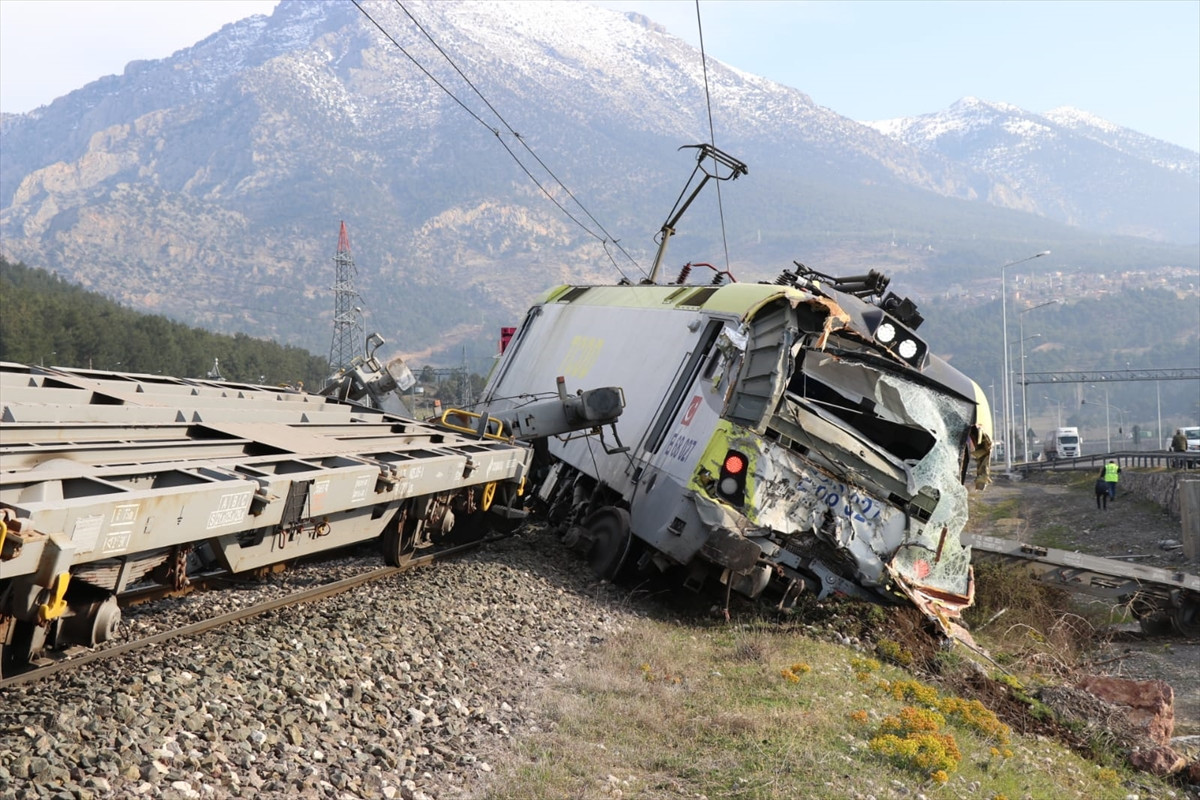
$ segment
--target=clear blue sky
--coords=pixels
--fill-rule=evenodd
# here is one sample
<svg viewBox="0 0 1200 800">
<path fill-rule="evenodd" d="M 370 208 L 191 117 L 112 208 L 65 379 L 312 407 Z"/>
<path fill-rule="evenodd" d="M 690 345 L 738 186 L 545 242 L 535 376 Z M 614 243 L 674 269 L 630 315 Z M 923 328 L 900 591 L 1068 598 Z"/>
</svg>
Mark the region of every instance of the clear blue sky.
<svg viewBox="0 0 1200 800">
<path fill-rule="evenodd" d="M 1134 130 L 1200 151 L 1200 0 L 1119 0 L 926 2 L 846 0 L 703 0 L 700 5 L 707 53 L 732 65 L 794 87 L 842 115 L 862 121 L 937 112 L 965 95 L 1009 103 L 1037 113 L 1068 104 Z M 273 8 L 273 0 L 85 0 L 0 0 L 0 111 L 25 112 L 102 76 L 121 72 L 129 60 L 161 58 L 216 31 L 223 23 Z M 591 0 L 594 4 L 643 13 L 690 43 L 697 44 L 696 6 L 692 0 Z"/>
</svg>

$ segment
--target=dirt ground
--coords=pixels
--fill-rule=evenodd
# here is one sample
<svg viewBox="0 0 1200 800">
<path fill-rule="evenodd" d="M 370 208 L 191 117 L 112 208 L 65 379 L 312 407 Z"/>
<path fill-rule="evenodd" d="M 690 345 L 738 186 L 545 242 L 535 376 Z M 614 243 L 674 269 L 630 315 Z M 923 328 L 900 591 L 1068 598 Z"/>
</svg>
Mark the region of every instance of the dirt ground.
<svg viewBox="0 0 1200 800">
<path fill-rule="evenodd" d="M 1200 575 L 1200 561 L 1186 559 L 1178 545 L 1181 535 L 1180 523 L 1153 502 L 1121 494 L 1103 510 L 1097 510 L 1090 478 L 1068 473 L 1039 474 L 1023 480 L 1008 480 L 1001 476 L 982 493 L 975 493 L 969 532 L 1017 539 L 1037 544 Z M 1135 623 L 1105 631 L 1090 659 L 1094 672 L 1137 680 L 1160 679 L 1171 685 L 1175 693 L 1176 736 L 1200 735 L 1200 642 L 1173 635 L 1152 637 L 1144 635 Z M 1081 594 L 1080 601 L 1094 600 Z"/>
</svg>

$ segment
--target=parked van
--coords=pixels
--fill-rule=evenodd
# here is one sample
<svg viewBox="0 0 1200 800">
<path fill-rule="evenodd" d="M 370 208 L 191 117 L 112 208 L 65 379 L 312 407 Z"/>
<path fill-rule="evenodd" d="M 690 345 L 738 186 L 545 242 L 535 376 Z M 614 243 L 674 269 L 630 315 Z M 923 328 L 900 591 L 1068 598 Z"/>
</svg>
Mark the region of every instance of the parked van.
<svg viewBox="0 0 1200 800">
<path fill-rule="evenodd" d="M 1081 455 L 1081 441 L 1077 427 L 1054 428 L 1046 437 L 1043 448 L 1047 460 L 1054 460 L 1060 458 L 1074 458 Z"/>
<path fill-rule="evenodd" d="M 1184 427 L 1181 429 L 1187 439 L 1186 452 L 1200 454 L 1200 426 L 1193 426 L 1191 427 Z M 1190 469 L 1195 467 L 1197 462 L 1190 460 L 1185 465 Z"/>
</svg>

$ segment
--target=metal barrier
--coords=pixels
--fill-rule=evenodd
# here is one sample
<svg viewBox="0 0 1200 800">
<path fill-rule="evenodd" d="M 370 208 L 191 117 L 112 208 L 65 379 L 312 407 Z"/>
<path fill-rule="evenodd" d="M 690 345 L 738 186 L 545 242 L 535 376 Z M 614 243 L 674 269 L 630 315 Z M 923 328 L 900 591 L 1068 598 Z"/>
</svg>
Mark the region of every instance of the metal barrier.
<svg viewBox="0 0 1200 800">
<path fill-rule="evenodd" d="M 1152 468 L 1165 468 L 1175 470 L 1188 470 L 1197 471 L 1200 467 L 1200 454 L 1159 451 L 1115 451 L 1117 452 L 1086 455 L 1080 457 L 1013 464 L 1013 470 L 1027 472 L 1069 470 L 1097 470 L 1110 460 L 1115 460 L 1121 467 Z"/>
</svg>

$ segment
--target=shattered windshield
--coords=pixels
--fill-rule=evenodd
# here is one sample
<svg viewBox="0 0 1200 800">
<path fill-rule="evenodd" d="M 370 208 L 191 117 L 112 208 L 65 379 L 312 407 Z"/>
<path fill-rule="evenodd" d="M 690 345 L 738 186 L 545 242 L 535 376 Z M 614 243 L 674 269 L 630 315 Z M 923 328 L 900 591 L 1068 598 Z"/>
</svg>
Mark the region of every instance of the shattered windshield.
<svg viewBox="0 0 1200 800">
<path fill-rule="evenodd" d="M 832 418 L 912 469 L 924 463 L 936 451 L 941 443 L 948 448 L 957 474 L 960 448 L 972 415 L 972 403 L 881 369 L 873 365 L 827 353 L 808 351 L 795 371 L 787 388 L 792 399 L 813 407 L 826 418 Z"/>
<path fill-rule="evenodd" d="M 897 388 L 889 382 L 881 381 L 882 372 L 865 364 L 850 362 L 825 353 L 808 352 L 788 387 L 790 393 L 817 406 L 859 432 L 863 437 L 885 450 L 896 459 L 906 462 L 918 462 L 926 456 L 935 443 L 930 429 L 909 414 Z"/>
<path fill-rule="evenodd" d="M 960 546 L 959 533 L 966 525 L 968 514 L 967 488 L 960 481 L 961 445 L 973 411 L 970 403 L 893 376 L 886 376 L 880 381 L 895 387 L 910 415 L 929 427 L 936 441 L 925 458 L 912 467 L 912 478 L 920 493 L 937 497 L 937 502 L 919 535 L 912 537 L 895 553 L 892 564 L 898 571 L 917 581 L 920 585 L 963 595 L 968 589 L 970 550 Z"/>
</svg>

